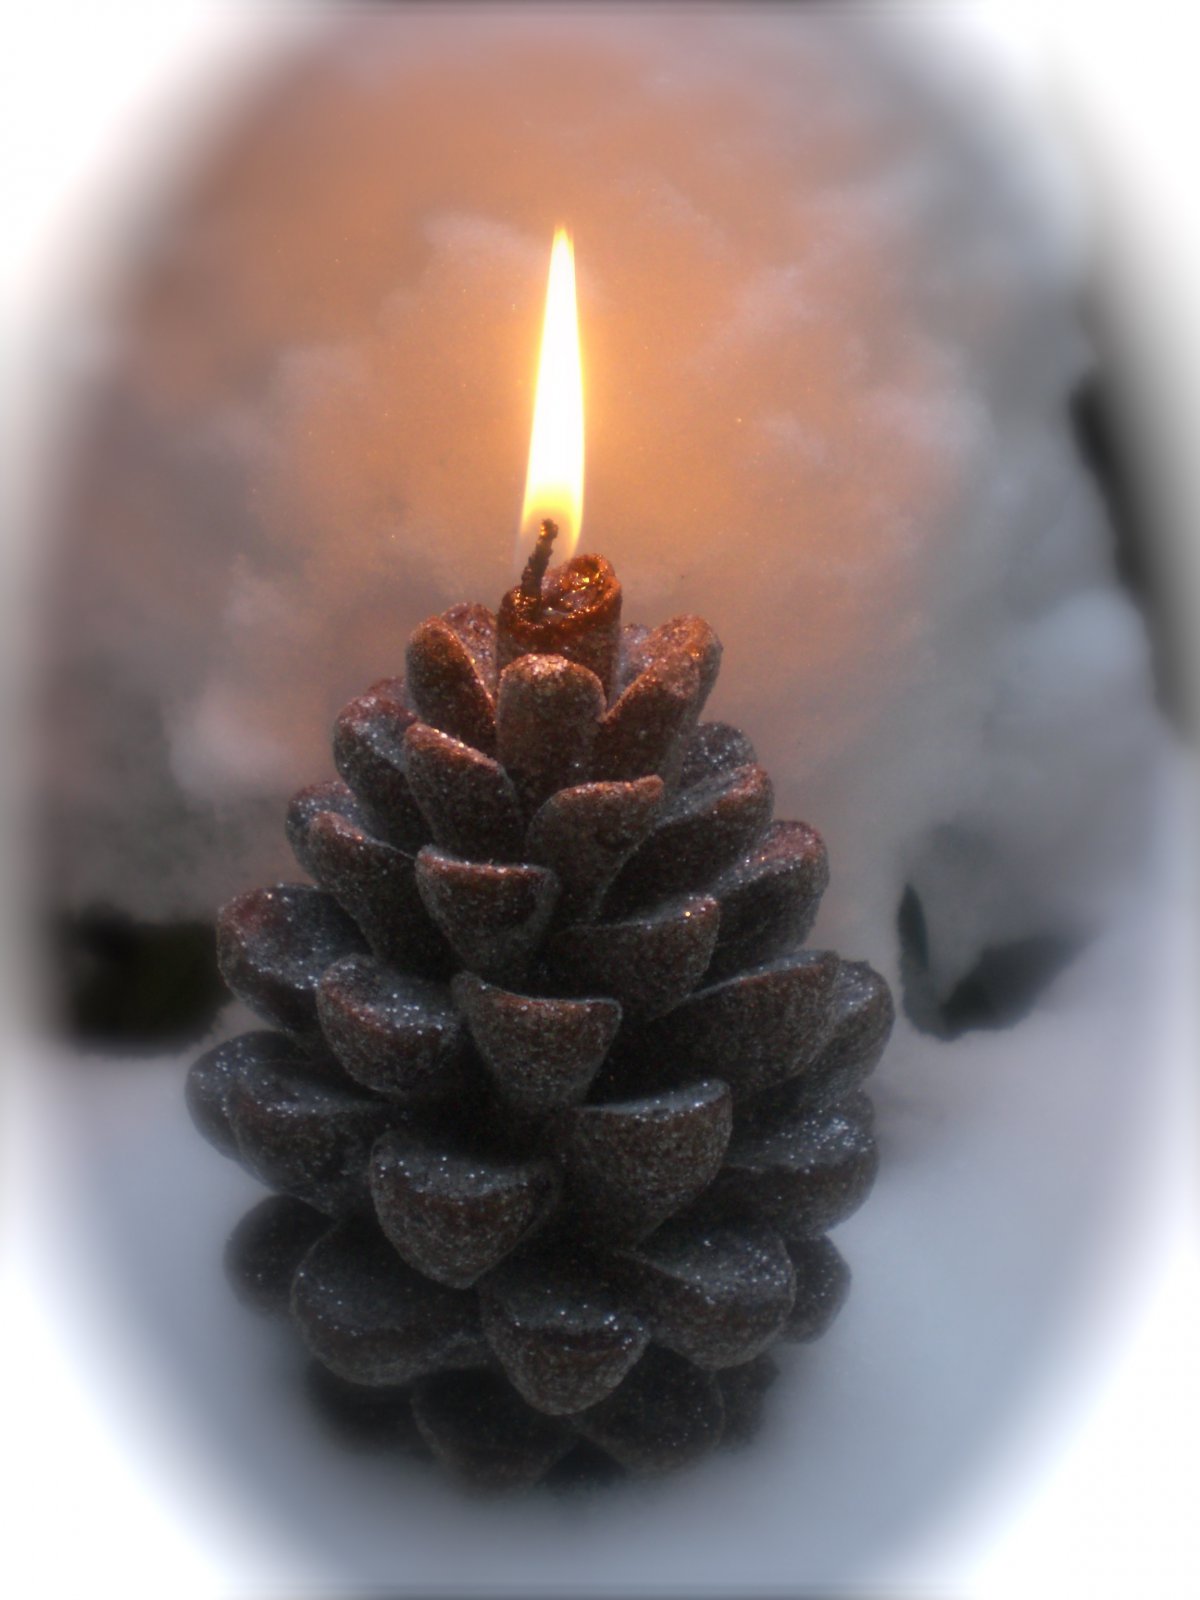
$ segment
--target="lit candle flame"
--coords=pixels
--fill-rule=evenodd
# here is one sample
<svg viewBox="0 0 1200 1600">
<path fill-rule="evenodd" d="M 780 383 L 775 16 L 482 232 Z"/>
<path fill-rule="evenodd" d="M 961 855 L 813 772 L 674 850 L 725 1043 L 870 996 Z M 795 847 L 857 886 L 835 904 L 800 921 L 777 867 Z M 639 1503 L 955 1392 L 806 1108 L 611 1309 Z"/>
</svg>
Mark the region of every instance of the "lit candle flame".
<svg viewBox="0 0 1200 1600">
<path fill-rule="evenodd" d="M 554 546 L 555 561 L 567 560 L 577 547 L 582 515 L 584 443 L 582 377 L 572 240 L 564 228 L 557 229 L 552 246 L 524 502 L 518 536 L 519 559 L 525 560 L 542 519 L 551 519 L 560 530 Z"/>
</svg>

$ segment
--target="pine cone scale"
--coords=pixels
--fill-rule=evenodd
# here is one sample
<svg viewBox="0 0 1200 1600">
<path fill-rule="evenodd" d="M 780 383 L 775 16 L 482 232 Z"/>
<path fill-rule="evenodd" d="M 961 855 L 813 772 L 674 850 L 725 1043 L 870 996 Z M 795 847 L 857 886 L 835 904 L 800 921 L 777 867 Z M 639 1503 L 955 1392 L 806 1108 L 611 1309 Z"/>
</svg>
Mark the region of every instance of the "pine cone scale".
<svg viewBox="0 0 1200 1600">
<path fill-rule="evenodd" d="M 317 1012 L 325 1038 L 349 1077 L 364 1088 L 407 1104 L 446 1100 L 461 1088 L 466 1033 L 447 987 L 428 980 L 404 976 L 370 956 L 355 955 L 333 963 L 323 974 L 317 993 Z"/>
<path fill-rule="evenodd" d="M 519 860 L 523 830 L 517 791 L 503 767 L 471 746 L 419 721 L 409 727 L 405 736 L 405 774 L 434 843 L 455 855 L 500 861 Z"/>
<path fill-rule="evenodd" d="M 626 1471 L 641 1476 L 675 1471 L 703 1457 L 722 1437 L 727 1419 L 721 1390 L 711 1375 L 667 1350 L 652 1346 L 617 1391 L 575 1419 L 580 1434 L 612 1456 Z"/>
<path fill-rule="evenodd" d="M 636 1042 L 647 1058 L 680 1070 L 724 1077 L 739 1099 L 797 1074 L 817 1055 L 833 1024 L 832 997 L 839 961 L 831 952 L 804 952 L 754 969 L 694 992 L 672 1012 L 645 1027 Z"/>
<path fill-rule="evenodd" d="M 361 1208 L 366 1201 L 366 1162 L 376 1138 L 396 1121 L 396 1109 L 381 1101 L 341 1089 L 301 1071 L 248 1063 L 241 1068 L 228 1101 L 229 1120 L 242 1163 L 270 1187 L 286 1192 L 333 1216 Z"/>
<path fill-rule="evenodd" d="M 650 1335 L 644 1320 L 598 1275 L 588 1275 L 575 1256 L 565 1268 L 534 1256 L 500 1269 L 482 1284 L 480 1300 L 485 1335 L 513 1385 L 534 1408 L 549 1415 L 571 1415 L 594 1405 L 618 1386 L 646 1350 Z"/>
<path fill-rule="evenodd" d="M 433 618 L 416 630 L 408 646 L 406 687 L 414 707 L 424 722 L 488 755 L 494 754 L 496 737 L 495 704 L 486 674 L 486 667 L 468 647 L 453 626 L 442 618 Z"/>
<path fill-rule="evenodd" d="M 615 999 L 600 997 L 581 999 L 523 995 L 488 984 L 471 973 L 460 973 L 452 985 L 454 999 L 501 1095 L 523 1110 L 542 1113 L 583 1099 L 615 1037 L 623 1014 Z"/>
<path fill-rule="evenodd" d="M 417 856 L 417 884 L 425 907 L 450 944 L 465 969 L 496 984 L 521 981 L 549 925 L 559 892 L 556 876 L 547 869 L 531 864 L 503 865 L 497 863 L 468 861 L 427 845 Z"/>
<path fill-rule="evenodd" d="M 662 807 L 665 791 L 661 778 L 651 776 L 627 782 L 594 783 L 563 789 L 548 798 L 533 817 L 526 840 L 528 858 L 553 870 L 561 883 L 561 894 L 555 920 L 578 921 L 592 918 L 614 877 L 650 832 Z"/>
<path fill-rule="evenodd" d="M 469 1368 L 488 1363 L 488 1351 L 479 1323 L 477 1300 L 471 1294 L 435 1284 L 403 1263 L 373 1224 L 351 1218 L 322 1236 L 303 1258 L 292 1283 L 291 1312 L 310 1351 L 332 1371 L 349 1382 L 375 1386 L 404 1385 L 421 1376 L 451 1368 Z"/>
<path fill-rule="evenodd" d="M 646 1021 L 671 1011 L 690 995 L 707 971 L 718 936 L 719 906 L 711 897 L 694 895 L 660 903 L 644 914 L 622 920 L 573 925 L 550 937 L 546 950 L 546 970 L 552 982 L 574 992 L 591 985 L 620 1002 L 630 1022 Z"/>
<path fill-rule="evenodd" d="M 460 1289 L 468 1288 L 505 1258 L 555 1206 L 561 1181 L 558 1167 L 551 1160 L 496 1160 L 478 1154 L 448 1153 L 443 1145 L 404 1131 L 386 1133 L 375 1143 L 370 1160 L 370 1191 L 379 1224 L 401 1258 L 433 1281 Z"/>
<path fill-rule="evenodd" d="M 394 678 L 378 682 L 367 693 L 350 702 L 340 714 L 334 728 L 333 753 L 335 766 L 354 796 L 374 835 L 411 854 L 429 839 L 428 828 L 414 798 L 406 773 L 405 736 L 416 715 L 407 703 L 404 679 Z"/>
<path fill-rule="evenodd" d="M 569 1128 L 563 1152 L 567 1206 L 575 1215 L 580 1233 L 586 1237 L 599 1218 L 598 1235 L 615 1243 L 631 1242 L 648 1234 L 703 1193 L 719 1171 L 732 1132 L 732 1106 L 728 1087 L 718 1079 L 635 1100 L 576 1107 L 569 1115 Z"/>
<path fill-rule="evenodd" d="M 605 903 L 606 914 L 626 912 L 668 896 L 689 892 L 711 883 L 713 877 L 739 861 L 754 846 L 769 824 L 773 807 L 773 789 L 767 772 L 755 764 L 715 775 L 681 792 L 665 811 L 646 840 L 620 872 Z"/>
<path fill-rule="evenodd" d="M 650 1319 L 656 1341 L 708 1371 L 741 1364 L 754 1358 L 780 1334 L 792 1310 L 796 1291 L 795 1270 L 779 1235 L 761 1226 L 718 1227 L 683 1219 L 669 1223 L 622 1258 L 631 1270 L 634 1290 Z"/>
<path fill-rule="evenodd" d="M 217 924 L 218 965 L 229 988 L 268 1022 L 286 1032 L 311 1040 L 320 1038 L 316 1009 L 316 988 L 326 967 L 343 956 L 365 950 L 366 944 L 357 927 L 330 896 L 306 885 L 279 885 L 273 888 L 249 891 L 223 907 Z"/>
</svg>

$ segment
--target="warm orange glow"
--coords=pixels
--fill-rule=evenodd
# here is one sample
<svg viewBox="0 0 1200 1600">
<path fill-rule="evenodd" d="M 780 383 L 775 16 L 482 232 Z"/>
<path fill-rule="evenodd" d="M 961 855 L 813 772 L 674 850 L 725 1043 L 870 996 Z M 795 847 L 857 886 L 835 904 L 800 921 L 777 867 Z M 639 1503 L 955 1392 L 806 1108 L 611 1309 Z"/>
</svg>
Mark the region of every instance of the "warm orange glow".
<svg viewBox="0 0 1200 1600">
<path fill-rule="evenodd" d="M 539 363 L 525 496 L 518 539 L 520 560 L 526 557 L 541 519 L 550 518 L 560 527 L 553 553 L 556 562 L 572 556 L 578 542 L 582 513 L 584 447 L 582 377 L 576 298 L 573 247 L 565 228 L 558 228 L 553 241 Z"/>
</svg>

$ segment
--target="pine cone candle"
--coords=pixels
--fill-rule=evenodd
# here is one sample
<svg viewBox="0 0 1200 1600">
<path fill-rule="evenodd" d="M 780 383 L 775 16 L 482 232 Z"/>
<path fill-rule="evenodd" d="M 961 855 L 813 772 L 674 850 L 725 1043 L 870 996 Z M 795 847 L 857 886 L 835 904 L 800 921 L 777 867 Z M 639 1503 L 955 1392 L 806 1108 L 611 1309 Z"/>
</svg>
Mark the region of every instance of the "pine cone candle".
<svg viewBox="0 0 1200 1600">
<path fill-rule="evenodd" d="M 241 895 L 221 912 L 218 953 L 227 984 L 271 1026 L 212 1049 L 191 1068 L 188 1102 L 202 1133 L 280 1194 L 251 1213 L 230 1243 L 235 1281 L 254 1304 L 288 1309 L 306 1346 L 349 1395 L 372 1387 L 435 1458 L 475 1482 L 515 1486 L 597 1465 L 635 1473 L 665 1471 L 750 1432 L 772 1369 L 764 1353 L 775 1340 L 818 1338 L 844 1299 L 849 1272 L 826 1233 L 864 1200 L 878 1164 L 863 1081 L 879 1059 L 894 1016 L 886 983 L 866 965 L 802 948 L 828 877 L 821 837 L 802 822 L 772 822 L 772 786 L 743 733 L 699 718 L 719 668 L 720 642 L 700 618 L 678 617 L 653 631 L 620 625 L 620 591 L 606 563 L 584 556 L 548 575 L 546 593 L 508 595 L 498 620 L 482 605 L 456 606 L 413 633 L 405 680 L 384 680 L 345 708 L 335 726 L 334 759 L 341 778 L 302 790 L 288 808 L 288 838 L 312 885 L 286 884 Z"/>
</svg>

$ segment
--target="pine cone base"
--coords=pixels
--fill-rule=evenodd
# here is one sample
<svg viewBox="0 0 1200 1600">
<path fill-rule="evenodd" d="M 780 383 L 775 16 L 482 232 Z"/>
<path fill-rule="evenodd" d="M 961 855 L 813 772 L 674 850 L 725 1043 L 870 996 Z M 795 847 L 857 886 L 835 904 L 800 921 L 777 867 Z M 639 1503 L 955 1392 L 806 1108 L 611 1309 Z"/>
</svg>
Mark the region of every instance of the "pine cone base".
<svg viewBox="0 0 1200 1600">
<path fill-rule="evenodd" d="M 772 1374 L 771 1345 L 820 1337 L 846 1298 L 849 1271 L 827 1234 L 867 1197 L 878 1162 L 864 1082 L 879 1060 L 894 1018 L 888 986 L 869 966 L 803 947 L 829 875 L 821 837 L 804 823 L 772 821 L 772 786 L 743 733 L 699 718 L 719 665 L 720 643 L 700 619 L 676 618 L 653 632 L 626 627 L 611 697 L 589 668 L 556 655 L 520 655 L 498 673 L 495 618 L 470 605 L 423 624 L 410 641 L 407 679 L 379 683 L 340 714 L 333 742 L 340 778 L 301 790 L 288 809 L 288 838 L 312 881 L 242 894 L 221 912 L 217 941 L 225 981 L 269 1026 L 209 1050 L 188 1075 L 189 1109 L 204 1136 L 275 1190 L 237 1228 L 226 1257 L 236 1292 L 252 1306 L 289 1317 L 318 1365 L 310 1393 L 343 1435 L 414 1450 L 476 1485 L 498 1489 L 668 1472 L 753 1435 Z"/>
</svg>

